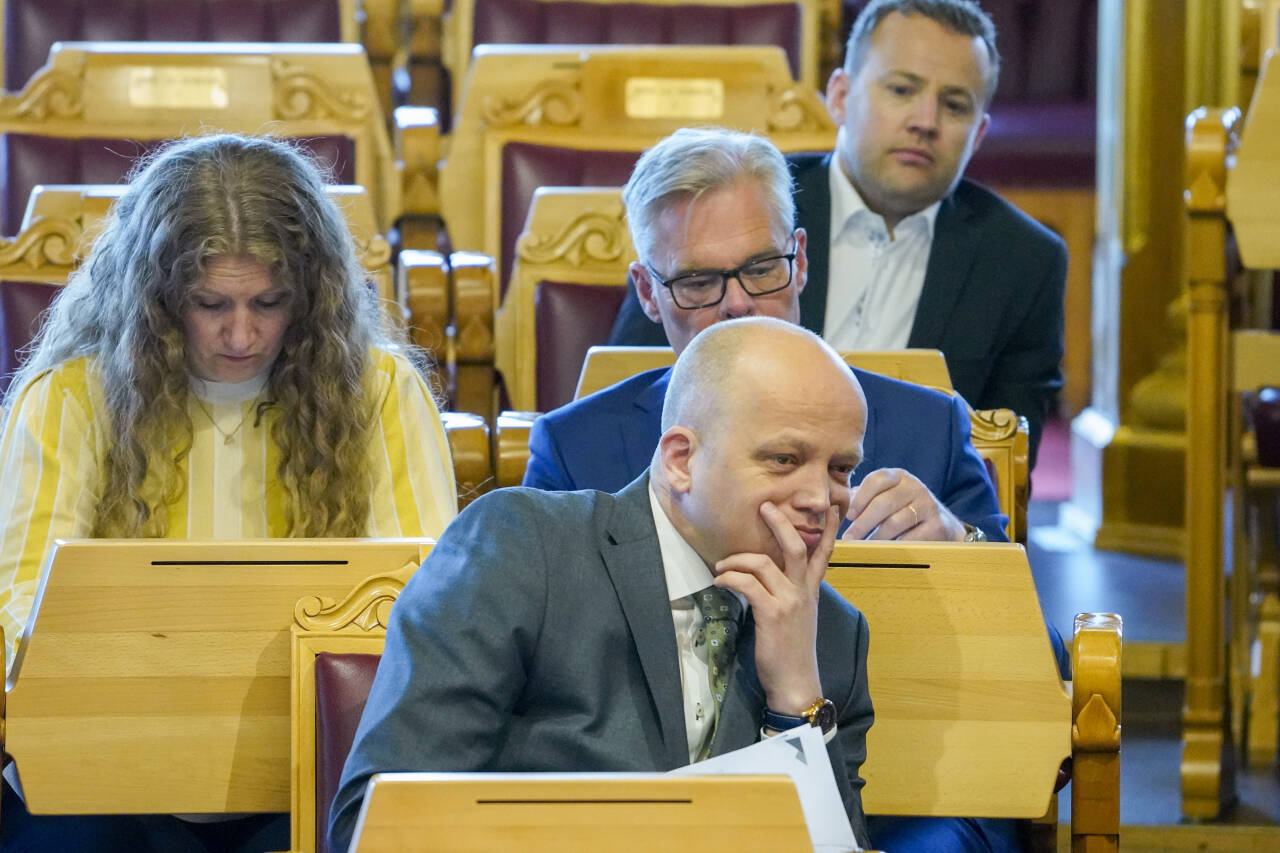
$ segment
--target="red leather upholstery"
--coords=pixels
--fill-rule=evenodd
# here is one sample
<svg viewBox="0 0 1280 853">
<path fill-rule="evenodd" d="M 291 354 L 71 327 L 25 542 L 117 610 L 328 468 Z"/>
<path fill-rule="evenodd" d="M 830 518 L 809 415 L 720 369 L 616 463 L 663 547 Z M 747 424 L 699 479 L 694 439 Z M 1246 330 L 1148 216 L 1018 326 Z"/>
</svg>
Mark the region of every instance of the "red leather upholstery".
<svg viewBox="0 0 1280 853">
<path fill-rule="evenodd" d="M 327 830 L 330 806 L 338 790 L 342 769 L 353 742 L 355 732 L 364 708 L 381 655 L 322 653 L 316 656 L 316 827 L 317 853 L 329 853 Z"/>
<path fill-rule="evenodd" d="M 126 41 L 234 41 L 277 42 L 336 42 L 340 40 L 341 8 L 339 0 L 6 0 L 4 36 L 4 87 L 9 90 L 18 90 L 47 59 L 50 47 L 56 41 L 91 40 Z"/>
<path fill-rule="evenodd" d="M 991 121 L 985 138 L 966 170 L 966 176 L 991 184 L 1068 188 L 1092 187 L 1095 181 L 1096 131 L 1097 0 L 982 0 L 981 5 L 995 23 L 1002 64 L 999 86 L 990 110 Z M 851 23 L 868 0 L 844 0 L 846 34 Z"/>
<path fill-rule="evenodd" d="M 6 392 L 12 377 L 22 361 L 20 351 L 30 343 L 36 332 L 41 315 L 49 306 L 61 289 L 59 285 L 22 281 L 6 281 L 0 281 L 0 397 Z"/>
<path fill-rule="evenodd" d="M 628 288 L 619 286 L 575 284 L 543 281 L 539 283 L 535 296 L 535 311 L 537 406 L 539 411 L 547 412 L 572 400 L 587 350 L 591 346 L 607 343 L 612 326 Z"/>
<path fill-rule="evenodd" d="M 504 145 L 502 155 L 501 263 L 500 278 L 503 295 L 510 278 L 516 241 L 523 230 L 534 191 L 542 186 L 621 186 L 625 184 L 641 151 L 592 151 L 519 143 Z"/>
<path fill-rule="evenodd" d="M 18 232 L 32 188 L 39 184 L 115 183 L 124 180 L 136 160 L 155 149 L 162 142 L 95 138 L 63 138 L 11 133 L 0 134 L 0 235 L 11 236 Z M 355 183 L 355 154 L 352 139 L 338 136 L 323 136 L 297 140 L 323 164 L 328 165 L 337 183 Z"/>
<path fill-rule="evenodd" d="M 778 45 L 788 54 L 793 78 L 799 79 L 802 48 L 802 11 L 799 4 L 783 3 L 737 7 L 695 5 L 655 5 L 640 3 L 539 2 L 532 0 L 475 0 L 473 44 L 595 44 Z"/>
</svg>

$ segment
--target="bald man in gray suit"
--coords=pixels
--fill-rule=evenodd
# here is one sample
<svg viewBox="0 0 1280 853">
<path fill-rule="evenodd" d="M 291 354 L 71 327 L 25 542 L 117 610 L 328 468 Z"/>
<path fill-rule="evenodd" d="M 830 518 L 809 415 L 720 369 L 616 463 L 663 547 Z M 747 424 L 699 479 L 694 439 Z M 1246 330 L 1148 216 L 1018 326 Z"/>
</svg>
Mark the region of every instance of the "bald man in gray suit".
<svg viewBox="0 0 1280 853">
<path fill-rule="evenodd" d="M 795 724 L 821 727 L 853 832 L 861 845 L 868 845 L 860 798 L 866 733 L 874 718 L 866 680 L 867 626 L 861 614 L 822 582 L 838 524 L 849 504 L 849 478 L 860 460 L 867 408 L 857 381 L 834 351 L 811 333 L 777 319 L 751 318 L 717 324 L 697 336 L 677 361 L 664 407 L 663 434 L 648 472 L 616 494 L 505 489 L 479 498 L 451 524 L 393 607 L 386 648 L 331 811 L 330 840 L 334 850 L 347 848 L 369 777 L 385 771 L 664 771 L 745 746 Z M 742 610 L 727 679 L 717 686 L 714 644 L 702 642 L 697 597 L 733 599 Z"/>
</svg>

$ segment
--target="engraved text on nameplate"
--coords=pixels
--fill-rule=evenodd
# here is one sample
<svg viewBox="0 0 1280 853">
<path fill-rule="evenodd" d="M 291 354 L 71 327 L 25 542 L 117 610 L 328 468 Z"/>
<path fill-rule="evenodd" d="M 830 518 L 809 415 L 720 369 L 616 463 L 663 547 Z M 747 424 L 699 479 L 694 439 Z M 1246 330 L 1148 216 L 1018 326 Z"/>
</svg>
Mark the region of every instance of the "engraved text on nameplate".
<svg viewBox="0 0 1280 853">
<path fill-rule="evenodd" d="M 229 105 L 227 74 L 226 69 L 183 66 L 131 66 L 128 70 L 128 102 L 133 107 L 161 109 L 225 109 Z"/>
<path fill-rule="evenodd" d="M 627 117 L 635 119 L 663 119 L 712 120 L 722 118 L 724 111 L 724 86 L 722 80 L 713 78 L 665 78 L 633 77 L 626 80 L 625 91 L 625 109 Z"/>
</svg>

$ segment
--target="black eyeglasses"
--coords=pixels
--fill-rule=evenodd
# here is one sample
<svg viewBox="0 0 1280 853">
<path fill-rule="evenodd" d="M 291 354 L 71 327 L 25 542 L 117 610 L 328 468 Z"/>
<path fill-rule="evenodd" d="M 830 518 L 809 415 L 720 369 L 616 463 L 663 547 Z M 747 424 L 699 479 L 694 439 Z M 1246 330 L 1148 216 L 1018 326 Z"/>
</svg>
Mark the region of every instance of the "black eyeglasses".
<svg viewBox="0 0 1280 853">
<path fill-rule="evenodd" d="M 782 290 L 791 285 L 795 252 L 753 259 L 733 269 L 699 271 L 664 280 L 650 264 L 645 265 L 659 283 L 668 289 L 677 307 L 688 310 L 714 306 L 724 299 L 729 278 L 736 279 L 746 293 L 755 298 Z"/>
</svg>

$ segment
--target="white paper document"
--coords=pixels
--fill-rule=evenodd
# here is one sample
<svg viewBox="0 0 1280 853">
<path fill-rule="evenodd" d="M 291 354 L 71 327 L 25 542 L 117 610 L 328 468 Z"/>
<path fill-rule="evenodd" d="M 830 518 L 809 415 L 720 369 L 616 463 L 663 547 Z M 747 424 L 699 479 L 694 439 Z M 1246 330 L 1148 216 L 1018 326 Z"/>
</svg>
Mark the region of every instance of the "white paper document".
<svg viewBox="0 0 1280 853">
<path fill-rule="evenodd" d="M 821 732 L 808 724 L 741 749 L 670 771 L 672 775 L 786 774 L 793 780 L 815 853 L 844 853 L 861 850 L 855 840 L 833 772 Z"/>
</svg>

